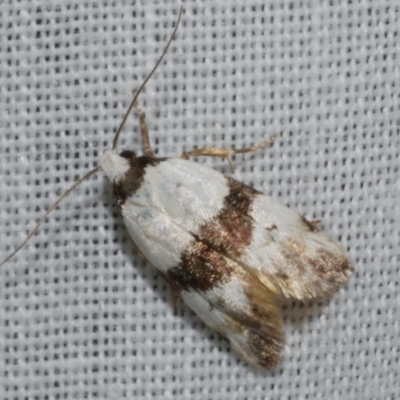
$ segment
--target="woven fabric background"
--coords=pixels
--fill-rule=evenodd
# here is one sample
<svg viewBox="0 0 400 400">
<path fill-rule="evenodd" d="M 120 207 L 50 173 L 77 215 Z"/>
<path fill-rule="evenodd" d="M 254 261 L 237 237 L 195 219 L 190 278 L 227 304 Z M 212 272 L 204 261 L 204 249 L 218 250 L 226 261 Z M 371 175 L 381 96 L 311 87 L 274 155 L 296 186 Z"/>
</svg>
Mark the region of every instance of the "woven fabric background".
<svg viewBox="0 0 400 400">
<path fill-rule="evenodd" d="M 254 368 L 239 359 L 222 339 L 206 327 L 182 302 L 174 309 L 169 289 L 162 277 L 134 252 L 112 197 L 111 188 L 102 172 L 85 183 L 50 216 L 33 240 L 0 270 L 0 399 L 40 399 L 400 399 L 400 177 L 400 12 L 398 0 L 310 1 L 276 0 L 183 1 L 185 10 L 179 30 L 167 56 L 141 96 L 155 150 L 159 156 L 179 157 L 182 151 L 198 146 L 240 147 L 254 145 L 276 132 L 280 138 L 267 150 L 234 158 L 234 177 L 268 193 L 310 219 L 321 220 L 321 226 L 346 248 L 356 270 L 348 285 L 328 301 L 288 304 L 284 310 L 287 344 L 282 365 L 271 373 Z M 158 59 L 177 19 L 180 2 L 170 0 L 118 0 L 90 1 L 0 0 L 0 259 L 5 258 L 25 237 L 45 211 L 79 177 L 99 164 L 100 155 L 108 148 L 133 94 Z M 124 130 L 120 147 L 142 152 L 136 113 L 132 114 Z M 230 174 L 226 161 L 202 158 L 197 160 Z"/>
</svg>

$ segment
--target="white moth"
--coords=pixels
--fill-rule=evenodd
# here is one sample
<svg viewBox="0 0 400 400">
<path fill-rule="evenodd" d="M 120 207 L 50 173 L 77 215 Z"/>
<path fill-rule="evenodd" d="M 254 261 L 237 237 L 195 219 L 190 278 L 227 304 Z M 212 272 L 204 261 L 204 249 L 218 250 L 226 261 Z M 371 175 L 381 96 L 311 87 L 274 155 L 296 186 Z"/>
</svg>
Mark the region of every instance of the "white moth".
<svg viewBox="0 0 400 400">
<path fill-rule="evenodd" d="M 182 155 L 181 159 L 157 158 L 151 149 L 144 115 L 138 106 L 145 155 L 137 156 L 131 151 L 117 152 L 116 146 L 121 126 L 117 133 L 112 150 L 106 151 L 101 160 L 101 167 L 113 185 L 115 197 L 130 236 L 139 253 L 163 274 L 173 291 L 179 293 L 184 301 L 207 325 L 225 338 L 239 355 L 251 364 L 271 369 L 279 363 L 284 343 L 280 313 L 280 304 L 285 298 L 300 300 L 317 298 L 332 292 L 347 281 L 353 269 L 341 247 L 309 221 L 270 197 L 209 167 L 190 161 L 190 156 L 199 155 L 223 157 L 257 150 L 271 143 L 272 138 L 252 148 L 237 150 L 210 148 L 197 149 Z M 60 201 L 89 176 L 101 169 L 96 168 L 79 181 L 49 210 L 26 240 L 6 261 L 26 243 L 50 212 L 57 207 Z M 134 104 L 146 80 L 136 95 L 126 116 Z M 173 38 L 173 34 L 163 54 L 153 71 L 157 67 Z"/>
</svg>

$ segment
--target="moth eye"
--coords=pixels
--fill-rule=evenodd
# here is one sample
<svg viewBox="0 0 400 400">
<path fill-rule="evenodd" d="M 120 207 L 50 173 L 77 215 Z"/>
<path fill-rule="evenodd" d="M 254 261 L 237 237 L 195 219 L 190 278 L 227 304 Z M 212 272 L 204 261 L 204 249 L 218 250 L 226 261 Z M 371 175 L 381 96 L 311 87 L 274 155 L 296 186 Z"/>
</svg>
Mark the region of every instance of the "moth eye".
<svg viewBox="0 0 400 400">
<path fill-rule="evenodd" d="M 122 151 L 119 155 L 121 157 L 128 159 L 135 157 L 137 155 L 133 152 L 135 151 L 127 150 Z"/>
</svg>

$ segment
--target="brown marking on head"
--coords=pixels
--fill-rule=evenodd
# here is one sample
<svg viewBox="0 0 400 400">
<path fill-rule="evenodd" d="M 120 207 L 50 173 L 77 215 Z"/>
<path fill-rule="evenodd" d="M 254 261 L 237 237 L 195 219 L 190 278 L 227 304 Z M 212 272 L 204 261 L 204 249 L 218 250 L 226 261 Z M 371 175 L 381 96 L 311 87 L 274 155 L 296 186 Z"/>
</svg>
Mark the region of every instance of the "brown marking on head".
<svg viewBox="0 0 400 400">
<path fill-rule="evenodd" d="M 193 245 L 182 254 L 180 264 L 167 272 L 168 279 L 175 283 L 180 289 L 185 290 L 193 289 L 197 291 L 207 291 L 222 284 L 230 279 L 233 272 L 233 268 L 229 266 L 227 260 L 220 254 L 212 249 L 202 242 L 196 240 Z"/>
<path fill-rule="evenodd" d="M 144 156 L 137 157 L 133 151 L 126 150 L 120 153 L 120 156 L 128 160 L 130 165 L 130 169 L 126 173 L 122 179 L 113 185 L 114 192 L 114 196 L 119 207 L 123 205 L 126 200 L 126 198 L 132 195 L 139 189 L 143 182 L 145 173 L 145 169 L 149 166 L 154 166 L 166 159 L 160 158 L 156 158 Z"/>
<path fill-rule="evenodd" d="M 254 199 L 258 192 L 250 187 L 229 177 L 226 177 L 229 188 L 229 193 L 224 200 L 224 205 L 219 214 L 210 221 L 206 222 L 200 229 L 199 237 L 211 247 L 217 251 L 232 258 L 236 258 L 242 254 L 251 241 L 252 237 L 254 221 L 249 215 L 253 204 Z"/>
</svg>

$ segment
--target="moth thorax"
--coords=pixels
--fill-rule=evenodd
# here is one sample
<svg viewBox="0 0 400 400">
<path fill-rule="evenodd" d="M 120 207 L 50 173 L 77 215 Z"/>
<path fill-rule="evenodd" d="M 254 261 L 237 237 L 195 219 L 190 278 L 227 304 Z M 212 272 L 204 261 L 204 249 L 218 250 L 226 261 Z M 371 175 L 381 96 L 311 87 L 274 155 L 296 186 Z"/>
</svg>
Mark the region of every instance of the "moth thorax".
<svg viewBox="0 0 400 400">
<path fill-rule="evenodd" d="M 124 150 L 118 155 L 123 158 L 130 159 L 136 157 L 136 155 L 134 151 L 130 150 Z"/>
</svg>

